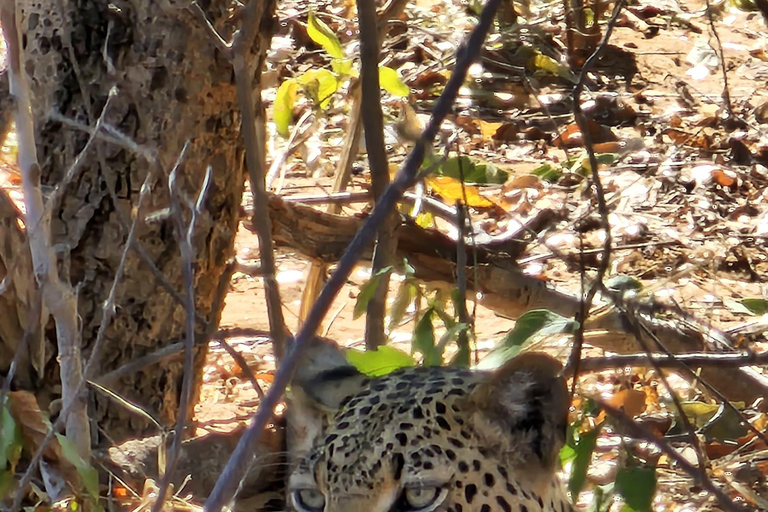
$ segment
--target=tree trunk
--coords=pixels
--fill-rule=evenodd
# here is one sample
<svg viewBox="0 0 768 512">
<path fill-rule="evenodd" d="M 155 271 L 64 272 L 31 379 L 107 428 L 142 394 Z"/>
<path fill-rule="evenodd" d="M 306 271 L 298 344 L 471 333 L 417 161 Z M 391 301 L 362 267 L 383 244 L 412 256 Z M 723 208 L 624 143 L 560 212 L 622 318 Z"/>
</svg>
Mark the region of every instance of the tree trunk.
<svg viewBox="0 0 768 512">
<path fill-rule="evenodd" d="M 173 288 L 184 296 L 178 236 L 168 215 L 162 214 L 170 203 L 164 182 L 186 143 L 190 143 L 180 168 L 180 188 L 188 198 L 197 198 L 208 166 L 212 167 L 211 182 L 193 240 L 197 312 L 210 322 L 219 321 L 220 307 L 214 310 L 213 297 L 228 260 L 232 257 L 243 189 L 243 150 L 239 132 L 240 120 L 232 69 L 185 0 L 57 0 L 50 2 L 22 1 L 25 69 L 29 73 L 43 188 L 59 185 L 90 137 L 86 131 L 54 119 L 53 112 L 93 128 L 98 118 L 137 145 L 140 151 L 130 150 L 130 145 L 102 139 L 89 148 L 82 164 L 53 215 L 52 238 L 60 250 L 61 272 L 77 288 L 84 356 L 89 357 L 101 321 L 104 305 L 125 248 L 127 229 L 135 212 L 140 191 L 151 165 L 140 153 L 153 154 L 161 169 L 145 202 L 151 222 L 139 222 L 137 239 Z M 183 337 L 185 311 L 160 285 L 136 251 L 128 252 L 124 275 L 117 287 L 115 318 L 107 329 L 94 378 Z M 139 406 L 169 426 L 175 419 L 184 371 L 180 361 L 147 368 L 120 380 L 111 391 Z M 89 396 L 90 416 L 114 442 L 156 430 L 147 420 L 92 389 Z M 43 340 L 43 358 L 31 357 L 27 371 L 38 375 L 41 406 L 55 397 L 59 379 L 54 332 L 49 324 Z M 212 23 L 226 39 L 232 32 L 226 18 L 233 6 L 229 0 L 199 1 Z M 199 348 L 195 356 L 195 398 L 198 394 L 206 348 Z M 274 1 L 269 4 L 261 27 L 268 30 L 274 11 Z"/>
</svg>

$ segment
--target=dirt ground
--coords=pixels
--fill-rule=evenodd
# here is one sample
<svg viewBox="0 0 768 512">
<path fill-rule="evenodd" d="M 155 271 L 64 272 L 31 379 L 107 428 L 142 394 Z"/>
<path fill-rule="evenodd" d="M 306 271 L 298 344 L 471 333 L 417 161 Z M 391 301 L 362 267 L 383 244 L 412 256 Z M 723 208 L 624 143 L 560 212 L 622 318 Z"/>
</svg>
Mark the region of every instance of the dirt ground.
<svg viewBox="0 0 768 512">
<path fill-rule="evenodd" d="M 631 275 L 653 292 L 652 297 L 679 305 L 683 310 L 722 330 L 744 331 L 760 320 L 738 305 L 741 298 L 766 298 L 768 215 L 768 57 L 766 24 L 760 13 L 740 10 L 731 1 L 714 3 L 715 21 L 724 54 L 732 109 L 744 123 L 726 124 L 722 94 L 725 86 L 704 2 L 656 0 L 633 3 L 612 36 L 611 45 L 589 85 L 597 92 L 583 95 L 600 103 L 599 91 L 615 94 L 604 114 L 613 118 L 608 139 L 620 159 L 599 170 L 612 212 L 610 218 L 615 248 L 609 274 Z M 564 212 L 566 218 L 532 243 L 517 263 L 527 273 L 548 281 L 559 290 L 578 294 L 581 275 L 574 264 L 581 249 L 600 249 L 602 240 L 596 230 L 576 230 L 576 219 L 594 218 L 594 197 L 565 178 L 554 184 L 528 180 L 529 172 L 547 163 L 560 166 L 580 150 L 555 143 L 559 134 L 568 134 L 571 108 L 568 98 L 574 84 L 521 65 L 519 44 L 502 44 L 503 36 L 495 35 L 458 102 L 456 112 L 442 127 L 442 140 L 453 137 L 451 150 L 491 162 L 511 174 L 505 186 L 484 187 L 481 193 L 503 205 L 504 213 L 473 212 L 476 229 L 497 233 L 523 222 L 545 207 Z M 416 113 L 425 120 L 434 99 L 428 74 L 451 68 L 456 49 L 474 23 L 464 4 L 417 0 L 396 25 L 408 29 L 388 38 L 385 60 L 398 71 L 413 92 Z M 250 334 L 227 339 L 244 355 L 265 391 L 269 387 L 275 362 L 271 352 L 262 279 L 245 271 L 260 260 L 256 236 L 241 226 L 235 246 L 243 271 L 234 273 L 220 328 L 247 330 Z M 329 193 L 346 121 L 344 98 L 325 114 L 299 154 L 287 155 L 280 194 L 287 196 L 315 196 Z M 227 430 L 256 410 L 259 396 L 223 349 L 212 344 L 196 418 L 200 435 L 210 430 Z M 307 9 L 301 2 L 279 2 L 281 29 L 275 37 L 266 72 L 264 97 L 270 109 L 279 81 L 328 62 L 302 31 Z M 361 287 L 370 277 L 369 266 L 361 264 L 339 294 L 321 331 L 346 347 L 363 347 L 365 318 L 353 319 L 354 304 Z M 558 59 L 562 56 L 562 4 L 526 4 L 531 14 L 512 36 Z M 660 487 L 654 511 L 718 510 L 713 501 L 667 461 L 659 463 Z M 285 319 L 290 330 L 296 333 L 302 292 L 310 262 L 305 256 L 284 247 L 277 250 L 277 275 Z M 579 386 L 608 399 L 627 388 L 659 390 L 653 372 L 627 374 L 623 369 L 584 376 Z M 515 322 L 478 305 L 474 323 L 478 352 L 485 354 Z M 589 479 L 596 484 L 611 482 L 621 438 L 614 435 L 600 438 Z M 345 45 L 354 45 L 355 30 L 348 2 L 312 5 L 336 31 Z M 394 133 L 402 102 L 386 94 L 383 99 L 390 164 L 401 164 L 408 148 Z M 409 352 L 413 324 L 410 320 L 391 333 L 392 345 Z M 488 123 L 515 124 L 515 137 L 499 140 L 487 136 Z M 288 147 L 270 122 L 270 162 Z M 567 337 L 549 341 L 545 349 L 564 358 L 569 348 Z M 682 397 L 698 396 L 689 384 L 673 375 L 669 378 Z M 753 491 L 732 487 L 732 496 L 757 508 Z M 727 482 L 739 458 L 712 465 Z M 4 182 L 16 200 L 20 198 L 11 167 L 5 166 Z M 366 191 L 367 174 L 355 172 L 350 191 Z M 615 98 L 635 112 L 634 121 L 622 123 Z M 661 412 L 660 393 L 647 398 L 649 412 Z M 764 329 L 750 339 L 753 349 L 765 348 Z M 360 152 L 356 169 L 366 168 L 364 151 Z M 344 215 L 360 211 L 362 206 L 343 208 Z M 584 492 L 580 504 L 588 504 L 594 495 Z M 395 275 L 390 294 L 391 301 L 400 278 Z M 768 459 L 762 452 L 748 456 L 756 460 Z M 247 194 L 243 206 L 248 212 L 251 199 Z M 12 158 L 7 146 L 0 158 Z M 587 265 L 594 274 L 597 259 Z M 535 137 L 536 128 L 548 136 Z"/>
<path fill-rule="evenodd" d="M 635 122 L 613 124 L 611 140 L 623 143 L 620 160 L 599 170 L 610 205 L 615 251 L 609 273 L 631 275 L 653 290 L 653 297 L 672 302 L 717 328 L 739 332 L 756 321 L 737 305 L 742 297 L 766 297 L 765 278 L 768 272 L 765 238 L 768 234 L 768 141 L 765 136 L 768 71 L 766 24 L 758 12 L 743 12 L 727 2 L 716 4 L 715 26 L 723 46 L 732 109 L 745 123 L 733 127 L 724 123 L 723 76 L 707 45 L 717 48 L 702 1 L 679 3 L 663 1 L 630 5 L 631 16 L 621 19 L 591 84 L 595 90 L 611 91 L 636 114 Z M 476 212 L 475 225 L 494 231 L 523 222 L 538 209 L 549 207 L 567 211 L 567 219 L 533 244 L 517 262 L 526 272 L 546 280 L 561 290 L 577 294 L 581 281 L 572 261 L 582 243 L 586 249 L 599 249 L 602 241 L 596 232 L 576 233 L 573 219 L 594 216 L 594 203 L 583 190 L 540 183 L 530 186 L 513 183 L 544 163 L 560 164 L 579 150 L 550 143 L 559 134 L 568 133 L 570 85 L 535 73 L 527 81 L 509 70 L 518 65 L 513 49 L 486 51 L 483 69 L 473 68 L 475 85 L 462 91 L 455 116 L 444 124 L 442 137 L 455 136 L 453 150 L 492 162 L 511 173 L 505 187 L 485 187 L 482 194 L 500 201 L 507 210 L 501 217 Z M 416 85 L 426 73 L 451 66 L 451 55 L 473 22 L 461 3 L 447 4 L 423 0 L 408 8 L 405 18 L 411 31 L 389 47 L 388 59 L 417 93 L 416 112 L 425 120 L 432 96 Z M 283 195 L 308 196 L 328 194 L 345 124 L 343 109 L 330 110 L 304 148 L 304 158 L 290 154 L 284 165 Z M 244 417 L 255 409 L 259 399 L 250 384 L 238 378 L 237 369 L 222 349 L 213 346 L 197 420 L 206 423 Z M 274 88 L 278 81 L 326 61 L 301 36 L 296 20 L 304 20 L 304 8 L 287 3 L 280 6 L 284 28 L 275 39 L 267 70 L 267 84 Z M 268 331 L 262 280 L 240 271 L 234 275 L 220 327 Z M 364 343 L 364 318 L 353 319 L 353 307 L 360 288 L 370 276 L 369 266 L 361 265 L 350 277 L 323 325 L 324 333 L 344 346 L 360 348 Z M 714 503 L 684 475 L 662 461 L 656 510 L 718 510 Z M 282 247 L 277 253 L 277 274 L 286 322 L 296 332 L 301 296 L 310 262 L 300 254 Z M 583 377 L 580 386 L 609 399 L 621 389 L 656 382 L 652 371 L 633 375 L 612 371 Z M 263 387 L 268 388 L 274 363 L 266 335 L 230 339 L 252 364 Z M 478 349 L 484 354 L 515 322 L 480 306 L 474 319 Z M 621 438 L 609 435 L 599 442 L 589 479 L 596 484 L 611 482 Z M 559 54 L 546 34 L 558 34 L 562 24 L 547 17 L 547 6 L 537 5 L 526 35 L 546 47 L 545 55 Z M 399 102 L 386 94 L 383 99 L 391 164 L 401 163 L 407 149 L 394 134 Z M 352 22 L 344 18 L 348 5 L 314 6 L 332 22 L 345 43 L 355 34 Z M 236 242 L 238 259 L 245 264 L 258 263 L 258 245 L 254 234 L 242 228 Z M 518 123 L 515 140 L 490 140 L 483 131 L 484 123 Z M 412 321 L 391 333 L 392 344 L 409 352 Z M 671 380 L 682 397 L 696 396 L 690 385 L 672 374 Z M 564 357 L 568 349 L 568 339 L 555 339 L 545 349 Z M 286 149 L 286 140 L 271 136 L 271 159 Z M 549 139 L 526 137 L 534 127 L 551 132 Z M 366 176 L 356 175 L 350 190 L 365 190 Z M 594 496 L 585 491 L 579 503 L 586 506 Z M 721 472 L 739 461 L 729 460 L 717 466 Z M 271 87 L 263 93 L 268 105 L 275 95 Z M 765 339 L 758 335 L 753 348 L 765 347 Z M 498 92 L 519 95 L 511 101 Z M 345 215 L 361 209 L 345 207 Z M 399 282 L 394 279 L 390 301 Z"/>
</svg>

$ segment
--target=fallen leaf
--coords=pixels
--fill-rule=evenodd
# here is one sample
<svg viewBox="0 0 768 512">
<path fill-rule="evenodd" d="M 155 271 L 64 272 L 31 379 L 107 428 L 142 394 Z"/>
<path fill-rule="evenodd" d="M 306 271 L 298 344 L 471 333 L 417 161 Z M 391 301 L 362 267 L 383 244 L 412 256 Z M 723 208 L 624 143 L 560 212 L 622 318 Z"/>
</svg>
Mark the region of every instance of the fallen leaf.
<svg viewBox="0 0 768 512">
<path fill-rule="evenodd" d="M 449 204 L 459 201 L 463 201 L 466 192 L 466 204 L 471 207 L 478 208 L 492 208 L 498 206 L 494 202 L 480 195 L 479 189 L 475 186 L 463 184 L 460 181 L 448 176 L 431 176 L 425 180 L 435 194 L 441 197 Z"/>
<path fill-rule="evenodd" d="M 50 425 L 37 404 L 36 397 L 29 391 L 15 391 L 8 394 L 11 413 L 19 426 L 26 448 L 33 452 L 37 451 L 50 429 Z M 44 460 L 57 461 L 61 458 L 61 449 L 57 440 L 53 439 L 47 445 L 43 453 Z"/>
<path fill-rule="evenodd" d="M 551 142 L 554 146 L 560 148 L 572 148 L 584 146 L 583 136 L 577 123 L 570 123 L 562 133 Z M 592 144 L 617 141 L 618 137 L 609 128 L 591 120 L 587 124 L 590 136 Z"/>
</svg>

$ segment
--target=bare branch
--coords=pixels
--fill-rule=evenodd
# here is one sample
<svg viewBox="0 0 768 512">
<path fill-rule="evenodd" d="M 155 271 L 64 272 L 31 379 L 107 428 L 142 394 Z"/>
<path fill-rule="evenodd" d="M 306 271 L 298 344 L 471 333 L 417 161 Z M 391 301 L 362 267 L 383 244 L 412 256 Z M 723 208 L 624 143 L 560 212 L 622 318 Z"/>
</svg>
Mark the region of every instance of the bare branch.
<svg viewBox="0 0 768 512">
<path fill-rule="evenodd" d="M 171 215 L 176 229 L 182 260 L 182 272 L 185 294 L 186 330 L 184 366 L 182 384 L 172 447 L 167 458 L 165 470 L 151 512 L 159 512 L 164 506 L 168 488 L 176 469 L 181 453 L 181 447 L 192 391 L 194 376 L 195 332 L 195 295 L 193 262 L 195 258 L 193 242 L 193 235 L 198 212 L 197 205 L 202 205 L 210 180 L 211 167 L 207 167 L 204 183 L 199 193 L 196 207 L 192 208 L 191 220 L 186 227 L 180 197 L 182 193 L 179 189 L 179 170 L 184 160 L 190 142 L 187 140 L 166 182 L 170 200 Z"/>
<path fill-rule="evenodd" d="M 235 72 L 237 95 L 242 117 L 241 131 L 245 147 L 245 155 L 253 199 L 254 214 L 252 218 L 253 226 L 258 238 L 261 267 L 265 291 L 271 336 L 277 360 L 281 359 L 285 351 L 285 340 L 287 331 L 283 315 L 278 283 L 276 277 L 275 259 L 271 234 L 271 226 L 265 182 L 266 171 L 265 154 L 265 126 L 264 111 L 261 102 L 261 87 L 259 82 L 254 88 L 253 78 L 254 72 L 251 53 L 264 10 L 269 5 L 275 5 L 267 0 L 261 1 L 251 0 L 242 10 L 241 27 L 235 36 L 232 45 L 231 61 Z M 268 44 L 264 40 L 259 46 L 259 52 L 266 52 Z M 261 65 L 263 59 L 257 58 L 256 62 Z"/>
<path fill-rule="evenodd" d="M 73 410 L 66 420 L 66 435 L 73 443 L 79 455 L 87 460 L 90 454 L 90 430 L 85 402 L 80 395 L 83 381 L 81 342 L 77 311 L 77 299 L 70 284 L 61 280 L 58 272 L 56 255 L 52 245 L 50 229 L 50 211 L 46 211 L 40 186 L 41 170 L 37 158 L 37 151 L 31 105 L 31 94 L 25 70 L 21 64 L 23 60 L 21 35 L 18 31 L 16 6 L 14 0 L 3 0 L 0 10 L 0 19 L 7 46 L 10 66 L 9 71 L 10 92 L 16 103 L 15 119 L 18 143 L 18 161 L 22 176 L 22 186 L 26 208 L 26 226 L 36 280 L 42 291 L 43 303 L 55 319 L 58 354 L 61 368 L 62 402 Z"/>
<path fill-rule="evenodd" d="M 581 94 L 584 88 L 589 72 L 597 62 L 601 54 L 607 46 L 609 39 L 627 0 L 618 0 L 615 5 L 613 14 L 606 26 L 603 39 L 584 64 L 573 92 L 573 104 L 574 116 L 580 130 L 588 156 L 591 170 L 592 182 L 597 200 L 602 229 L 604 233 L 604 239 L 601 262 L 594 280 L 592 284 L 581 302 L 577 330 L 574 337 L 574 346 L 568 362 L 573 366 L 575 375 L 578 375 L 578 361 L 580 360 L 586 319 L 597 291 L 603 287 L 603 280 L 607 271 L 610 261 L 612 246 L 612 238 L 609 220 L 609 212 L 598 170 L 598 164 L 589 129 L 588 122 L 581 109 Z"/>
<path fill-rule="evenodd" d="M 275 374 L 272 386 L 259 407 L 250 425 L 242 437 L 204 506 L 205 512 L 219 512 L 235 495 L 252 458 L 253 448 L 261 436 L 292 375 L 298 356 L 314 336 L 322 319 L 357 262 L 360 254 L 371 241 L 405 191 L 415 183 L 419 169 L 424 157 L 426 147 L 432 143 L 445 117 L 449 113 L 470 66 L 478 56 L 499 4 L 500 0 L 489 0 L 468 40 L 458 51 L 455 69 L 435 107 L 432 116 L 415 147 L 392 183 L 388 186 L 366 222 L 352 241 L 314 305 L 300 331 Z"/>
</svg>

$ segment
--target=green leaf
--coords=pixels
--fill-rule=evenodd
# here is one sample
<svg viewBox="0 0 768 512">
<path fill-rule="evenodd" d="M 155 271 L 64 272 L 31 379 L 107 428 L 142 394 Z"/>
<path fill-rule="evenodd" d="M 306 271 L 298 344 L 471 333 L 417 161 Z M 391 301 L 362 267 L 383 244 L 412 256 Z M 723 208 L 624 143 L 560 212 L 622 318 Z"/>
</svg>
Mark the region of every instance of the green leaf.
<svg viewBox="0 0 768 512">
<path fill-rule="evenodd" d="M 561 64 L 554 59 L 550 57 L 538 53 L 532 58 L 530 63 L 534 70 L 541 70 L 569 81 L 575 82 L 576 80 L 575 76 L 567 66 Z"/>
<path fill-rule="evenodd" d="M 558 167 L 556 167 L 551 164 L 547 163 L 540 166 L 532 171 L 531 170 L 531 174 L 551 183 L 555 183 L 560 180 L 563 176 L 562 170 Z"/>
<path fill-rule="evenodd" d="M 703 430 L 708 439 L 717 439 L 723 441 L 730 441 L 738 439 L 746 435 L 748 431 L 746 427 L 742 425 L 740 416 L 731 409 L 719 404 L 709 404 L 701 402 L 681 402 L 681 409 L 695 427 Z M 745 406 L 744 402 L 731 402 L 736 409 L 743 409 Z M 674 429 L 678 430 L 677 420 Z"/>
<path fill-rule="evenodd" d="M 612 482 L 605 485 L 596 485 L 594 488 L 594 498 L 592 512 L 608 512 L 610 509 L 613 502 L 615 484 Z"/>
<path fill-rule="evenodd" d="M 0 473 L 0 496 L 7 497 L 13 488 L 14 480 L 14 470 L 2 470 Z"/>
<path fill-rule="evenodd" d="M 393 266 L 389 266 L 380 270 L 375 274 L 362 286 L 357 298 L 353 312 L 353 319 L 359 318 L 367 309 L 368 304 L 374 296 L 379 283 L 383 275 L 387 274 L 392 271 Z"/>
<path fill-rule="evenodd" d="M 643 288 L 642 282 L 638 279 L 632 276 L 624 275 L 614 275 L 605 281 L 605 286 L 610 290 L 616 292 L 625 292 L 631 290 L 638 291 Z"/>
<path fill-rule="evenodd" d="M 731 4 L 738 9 L 745 12 L 753 12 L 759 10 L 754 0 L 730 0 Z"/>
<path fill-rule="evenodd" d="M 376 377 L 384 375 L 401 368 L 414 366 L 415 363 L 412 357 L 406 353 L 385 345 L 377 348 L 377 350 L 367 351 L 350 350 L 346 351 L 346 356 L 349 362 L 360 372 L 370 376 Z"/>
<path fill-rule="evenodd" d="M 476 181 L 473 183 L 486 184 L 503 184 L 509 179 L 509 173 L 496 167 L 496 166 L 491 163 L 477 163 L 475 167 L 475 175 Z"/>
<path fill-rule="evenodd" d="M 420 227 L 426 229 L 435 228 L 435 218 L 433 214 L 429 212 L 423 211 L 415 218 L 415 223 Z"/>
<path fill-rule="evenodd" d="M 440 295 L 440 304 L 435 303 L 433 306 L 434 313 L 438 316 L 446 328 L 450 329 L 456 324 L 456 320 L 444 310 L 447 305 L 447 301 L 452 297 L 450 296 Z"/>
<path fill-rule="evenodd" d="M 439 343 L 438 341 L 437 346 L 441 353 L 441 356 L 444 349 L 451 341 L 456 339 L 459 334 L 468 330 L 470 326 L 466 323 L 456 322 L 449 328 L 446 331 L 441 337 Z"/>
<path fill-rule="evenodd" d="M 278 134 L 284 137 L 288 137 L 290 133 L 289 127 L 293 119 L 293 108 L 296 102 L 298 84 L 295 79 L 289 79 L 282 83 L 278 88 L 273 106 L 273 117 Z"/>
<path fill-rule="evenodd" d="M 749 311 L 755 315 L 763 315 L 768 313 L 768 300 L 761 298 L 744 298 L 739 301 L 742 305 L 746 307 Z"/>
<path fill-rule="evenodd" d="M 9 464 L 12 472 L 21 455 L 22 445 L 21 433 L 16 422 L 12 416 L 6 403 L 2 408 L 2 424 L 0 427 L 0 470 L 8 469 Z"/>
<path fill-rule="evenodd" d="M 317 44 L 324 48 L 327 53 L 332 57 L 341 60 L 344 56 L 339 39 L 327 24 L 316 17 L 315 13 L 310 11 L 308 18 L 307 31 L 310 38 Z"/>
<path fill-rule="evenodd" d="M 408 262 L 407 258 L 403 258 L 403 272 L 406 277 L 410 277 L 414 275 L 415 273 L 415 268 Z"/>
<path fill-rule="evenodd" d="M 385 91 L 394 96 L 403 97 L 408 97 L 410 90 L 407 85 L 405 85 L 399 77 L 396 70 L 385 66 L 379 66 L 379 77 L 380 85 Z"/>
<path fill-rule="evenodd" d="M 513 329 L 509 331 L 499 345 L 495 347 L 478 366 L 483 369 L 492 369 L 500 366 L 517 355 L 524 346 L 537 339 L 554 334 L 572 333 L 578 325 L 575 321 L 544 309 L 535 309 L 525 313 L 518 318 Z"/>
<path fill-rule="evenodd" d="M 440 355 L 441 359 L 448 344 L 452 341 L 458 341 L 458 335 L 469 330 L 469 324 L 459 322 L 455 322 L 452 326 L 448 328 L 441 338 L 437 345 L 437 349 Z M 451 362 L 452 365 L 467 367 L 469 367 L 470 363 L 469 352 L 459 347 L 459 350 L 454 358 Z"/>
<path fill-rule="evenodd" d="M 636 512 L 650 512 L 652 509 L 652 504 L 656 489 L 656 468 L 652 466 L 642 467 L 632 464 L 627 464 L 627 466 L 619 468 L 615 481 L 615 489 L 618 494 L 622 496 L 627 506 Z"/>
<path fill-rule="evenodd" d="M 322 69 L 313 69 L 296 78 L 299 84 L 303 85 L 306 93 L 313 101 L 317 105 L 324 109 L 328 107 L 333 95 L 338 89 L 339 83 L 336 77 L 330 70 Z"/>
<path fill-rule="evenodd" d="M 465 155 L 447 158 L 436 170 L 436 174 L 450 177 L 460 181 L 463 179 L 464 183 L 481 184 L 503 184 L 508 180 L 509 174 L 505 171 L 501 170 L 489 163 L 477 163 L 469 157 Z"/>
<path fill-rule="evenodd" d="M 389 332 L 395 329 L 405 316 L 405 314 L 415 299 L 418 290 L 412 279 L 406 279 L 400 284 L 394 300 L 390 309 L 388 327 Z"/>
<path fill-rule="evenodd" d="M 543 309 L 535 309 L 526 312 L 518 318 L 513 329 L 510 331 L 505 339 L 504 344 L 508 346 L 520 346 L 535 335 L 547 335 L 573 332 L 576 326 L 576 322 L 551 311 Z"/>
<path fill-rule="evenodd" d="M 602 427 L 602 423 L 591 430 L 580 434 L 573 447 L 574 455 L 568 487 L 572 497 L 576 501 L 586 482 L 587 471 L 590 464 L 598 436 Z"/>
<path fill-rule="evenodd" d="M 331 68 L 338 76 L 343 77 L 354 77 L 358 75 L 357 71 L 354 67 L 354 59 L 342 58 L 344 59 L 332 59 L 331 64 Z"/>
<path fill-rule="evenodd" d="M 433 307 L 428 307 L 415 326 L 412 339 L 412 351 L 423 354 L 423 366 L 441 366 L 442 360 L 436 349 L 434 327 L 432 321 L 434 311 Z"/>
<path fill-rule="evenodd" d="M 63 435 L 56 433 L 56 436 L 61 446 L 64 458 L 74 466 L 82 480 L 84 486 L 90 497 L 97 501 L 99 497 L 98 471 L 82 459 L 78 453 L 73 443 Z"/>
<path fill-rule="evenodd" d="M 572 172 L 584 176 L 588 176 L 591 172 L 591 167 L 586 149 L 579 155 L 568 160 L 569 164 L 571 165 L 570 170 Z M 598 165 L 606 165 L 610 166 L 618 160 L 619 155 L 614 153 L 599 153 L 595 155 Z"/>
</svg>

